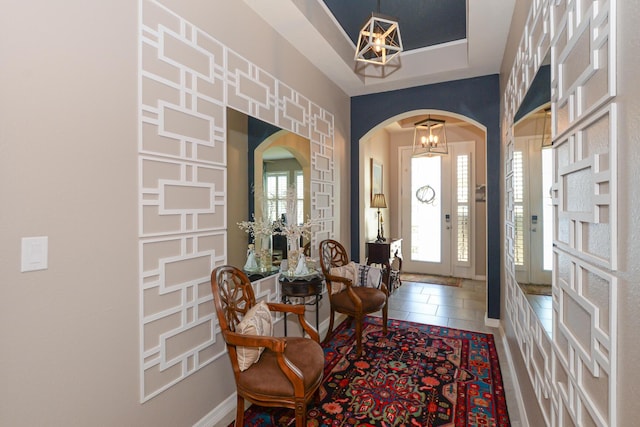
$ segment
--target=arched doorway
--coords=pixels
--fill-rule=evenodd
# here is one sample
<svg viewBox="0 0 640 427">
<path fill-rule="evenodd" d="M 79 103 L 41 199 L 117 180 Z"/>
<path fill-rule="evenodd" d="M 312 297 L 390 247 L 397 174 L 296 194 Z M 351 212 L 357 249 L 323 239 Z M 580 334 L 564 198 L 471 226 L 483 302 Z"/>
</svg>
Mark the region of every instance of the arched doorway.
<svg viewBox="0 0 640 427">
<path fill-rule="evenodd" d="M 366 242 L 375 239 L 377 231 L 377 210 L 370 207 L 371 191 L 371 168 L 378 164 L 382 164 L 383 178 L 382 188 L 386 198 L 388 208 L 381 211 L 385 234 L 390 237 L 403 239 L 404 270 L 480 279 L 486 278 L 487 224 L 486 205 L 482 190 L 486 188 L 486 128 L 468 117 L 446 111 L 422 109 L 410 111 L 392 117 L 374 127 L 359 140 L 359 202 L 360 246 L 361 261 L 366 257 Z M 411 178 L 411 156 L 415 123 L 430 115 L 445 120 L 450 151 L 448 155 L 424 160 L 441 166 L 437 174 L 439 178 L 437 198 L 435 219 L 427 222 L 416 209 L 415 185 L 427 185 L 427 170 L 421 170 Z M 434 242 L 441 243 L 435 251 L 440 258 L 438 262 L 424 261 L 424 252 L 435 248 Z M 419 224 L 433 226 L 431 230 L 419 232 Z M 428 234 L 438 232 L 430 238 Z"/>
</svg>

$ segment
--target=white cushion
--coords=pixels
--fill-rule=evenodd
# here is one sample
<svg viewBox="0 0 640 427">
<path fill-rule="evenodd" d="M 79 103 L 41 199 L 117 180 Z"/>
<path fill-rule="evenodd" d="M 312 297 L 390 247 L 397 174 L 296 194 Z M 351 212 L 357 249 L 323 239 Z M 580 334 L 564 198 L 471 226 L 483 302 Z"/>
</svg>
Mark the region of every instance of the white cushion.
<svg viewBox="0 0 640 427">
<path fill-rule="evenodd" d="M 383 271 L 381 268 L 364 264 L 359 264 L 352 261 L 350 263 L 344 266 L 331 268 L 329 273 L 332 275 L 346 278 L 352 280 L 352 286 L 361 286 L 379 288 L 381 284 L 383 275 L 382 276 Z M 333 294 L 343 290 L 347 287 L 341 282 L 331 282 L 331 293 Z"/>
<path fill-rule="evenodd" d="M 357 264 L 358 268 L 358 285 L 366 287 L 380 288 L 382 281 L 382 276 L 383 270 L 378 267 L 361 264 Z"/>
<path fill-rule="evenodd" d="M 352 261 L 348 264 L 343 266 L 338 267 L 334 267 L 330 269 L 330 275 L 334 276 L 343 277 L 351 280 L 353 286 L 357 286 L 358 280 L 358 268 L 356 263 Z M 330 282 L 330 289 L 332 295 L 346 289 L 346 285 L 341 282 Z"/>
<path fill-rule="evenodd" d="M 273 330 L 273 326 L 271 314 L 267 305 L 263 300 L 248 310 L 240 323 L 236 326 L 236 333 L 247 335 L 272 336 Z M 238 346 L 237 349 L 239 368 L 242 371 L 248 369 L 252 364 L 257 362 L 265 347 L 248 347 Z"/>
</svg>

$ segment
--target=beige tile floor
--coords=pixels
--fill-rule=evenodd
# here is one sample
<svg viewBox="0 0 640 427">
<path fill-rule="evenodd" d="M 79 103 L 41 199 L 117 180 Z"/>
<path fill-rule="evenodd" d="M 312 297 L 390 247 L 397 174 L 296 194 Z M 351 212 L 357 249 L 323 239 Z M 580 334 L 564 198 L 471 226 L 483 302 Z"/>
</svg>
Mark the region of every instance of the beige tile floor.
<svg viewBox="0 0 640 427">
<path fill-rule="evenodd" d="M 498 329 L 489 327 L 484 324 L 486 293 L 486 281 L 464 280 L 460 287 L 456 287 L 421 283 L 405 282 L 389 297 L 389 317 L 397 319 L 474 331 L 493 334 L 500 362 L 509 414 L 512 427 L 518 427 L 522 426 L 519 410 L 516 401 L 512 373 L 508 364 L 504 346 Z M 226 419 L 217 426 L 227 426 L 230 421 Z"/>
<path fill-rule="evenodd" d="M 538 295 L 526 294 L 526 297 L 530 304 L 532 308 L 537 315 L 549 336 L 552 336 L 553 313 L 552 302 L 552 296 Z"/>
</svg>

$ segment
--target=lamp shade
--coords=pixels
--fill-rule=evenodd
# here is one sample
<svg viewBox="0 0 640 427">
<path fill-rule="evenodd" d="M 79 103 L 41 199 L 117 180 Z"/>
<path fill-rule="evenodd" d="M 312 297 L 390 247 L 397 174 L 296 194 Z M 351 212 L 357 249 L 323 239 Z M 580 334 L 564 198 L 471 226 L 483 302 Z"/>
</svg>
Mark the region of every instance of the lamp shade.
<svg viewBox="0 0 640 427">
<path fill-rule="evenodd" d="M 384 194 L 380 193 L 376 194 L 374 194 L 371 204 L 372 209 L 373 208 L 387 208 L 386 202 Z"/>
</svg>

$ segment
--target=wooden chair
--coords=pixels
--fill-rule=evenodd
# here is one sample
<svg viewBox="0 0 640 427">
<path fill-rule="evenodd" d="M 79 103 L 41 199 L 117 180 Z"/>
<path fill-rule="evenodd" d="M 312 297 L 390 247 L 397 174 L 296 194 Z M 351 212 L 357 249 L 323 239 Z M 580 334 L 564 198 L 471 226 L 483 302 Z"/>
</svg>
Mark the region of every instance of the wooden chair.
<svg viewBox="0 0 640 427">
<path fill-rule="evenodd" d="M 244 399 L 261 406 L 291 408 L 295 410 L 296 427 L 302 427 L 306 425 L 307 404 L 316 393 L 323 379 L 324 361 L 324 352 L 320 345 L 318 332 L 306 322 L 304 315 L 306 306 L 274 303 L 267 303 L 270 312 L 296 313 L 301 325 L 310 338 L 298 337 L 282 337 L 247 335 L 236 332 L 238 325 L 248 310 L 256 304 L 255 296 L 250 281 L 244 272 L 232 266 L 222 266 L 214 270 L 211 275 L 211 284 L 215 308 L 223 337 L 227 345 L 228 353 L 233 370 L 237 389 L 237 403 L 236 426 L 243 426 Z M 258 360 L 242 372 L 238 360 L 239 352 L 249 347 L 264 349 Z"/>
<path fill-rule="evenodd" d="M 331 269 L 348 265 L 350 261 L 344 247 L 337 241 L 329 239 L 320 243 L 319 252 L 321 268 L 329 287 L 330 309 L 330 323 L 325 340 L 330 339 L 333 329 L 335 312 L 343 313 L 355 320 L 357 345 L 356 350 L 358 357 L 362 352 L 362 328 L 364 315 L 382 311 L 383 321 L 383 332 L 387 334 L 388 304 L 388 292 L 386 280 L 382 281 L 380 289 L 362 286 L 354 286 L 351 279 L 331 274 Z M 345 288 L 338 292 L 331 292 L 332 281 L 335 284 L 343 284 Z"/>
</svg>

